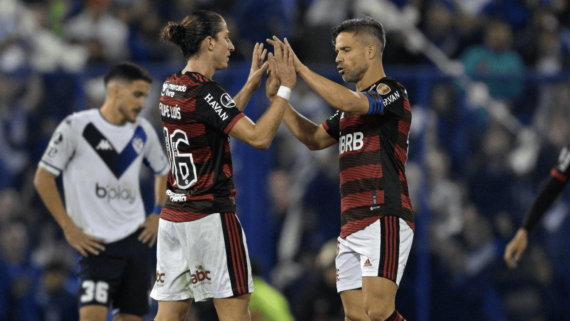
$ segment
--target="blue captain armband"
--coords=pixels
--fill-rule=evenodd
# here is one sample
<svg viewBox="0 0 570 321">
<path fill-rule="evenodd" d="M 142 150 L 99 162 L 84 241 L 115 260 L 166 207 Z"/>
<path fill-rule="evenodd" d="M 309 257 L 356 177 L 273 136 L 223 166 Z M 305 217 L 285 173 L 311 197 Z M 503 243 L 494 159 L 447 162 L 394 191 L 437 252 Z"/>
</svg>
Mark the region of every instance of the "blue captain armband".
<svg viewBox="0 0 570 321">
<path fill-rule="evenodd" d="M 369 104 L 369 110 L 367 114 L 368 115 L 377 115 L 381 114 L 384 110 L 384 103 L 382 97 L 377 93 L 373 91 L 369 91 L 365 93 L 362 93 L 368 98 Z"/>
</svg>

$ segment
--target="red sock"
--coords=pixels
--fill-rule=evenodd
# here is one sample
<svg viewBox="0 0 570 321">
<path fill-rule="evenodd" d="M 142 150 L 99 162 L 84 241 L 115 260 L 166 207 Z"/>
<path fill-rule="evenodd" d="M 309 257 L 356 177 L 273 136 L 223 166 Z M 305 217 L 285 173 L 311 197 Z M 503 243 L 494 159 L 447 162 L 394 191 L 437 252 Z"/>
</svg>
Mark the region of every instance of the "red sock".
<svg viewBox="0 0 570 321">
<path fill-rule="evenodd" d="M 407 321 L 395 310 L 393 314 L 385 320 L 388 321 Z"/>
</svg>

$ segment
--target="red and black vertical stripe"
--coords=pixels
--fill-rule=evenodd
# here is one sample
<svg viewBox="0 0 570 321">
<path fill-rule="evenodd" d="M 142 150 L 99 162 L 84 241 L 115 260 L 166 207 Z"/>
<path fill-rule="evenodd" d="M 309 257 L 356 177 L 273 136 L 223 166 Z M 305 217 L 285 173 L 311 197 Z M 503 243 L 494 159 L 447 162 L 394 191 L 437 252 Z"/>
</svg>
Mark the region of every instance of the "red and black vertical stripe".
<svg viewBox="0 0 570 321">
<path fill-rule="evenodd" d="M 396 282 L 398 273 L 399 257 L 400 231 L 399 218 L 395 216 L 385 216 L 380 218 L 381 231 L 380 236 L 380 259 L 378 271 L 378 276 L 386 278 Z"/>
<path fill-rule="evenodd" d="M 226 251 L 228 271 L 231 283 L 233 294 L 238 295 L 249 293 L 249 281 L 248 264 L 242 230 L 242 227 L 234 212 L 220 214 Z"/>
</svg>

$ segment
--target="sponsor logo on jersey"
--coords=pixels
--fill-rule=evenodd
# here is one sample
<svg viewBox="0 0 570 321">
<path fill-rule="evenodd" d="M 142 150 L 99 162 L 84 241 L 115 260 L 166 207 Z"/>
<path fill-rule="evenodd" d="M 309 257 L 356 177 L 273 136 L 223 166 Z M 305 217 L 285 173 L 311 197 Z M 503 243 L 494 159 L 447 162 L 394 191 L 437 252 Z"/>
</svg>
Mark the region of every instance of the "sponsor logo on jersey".
<svg viewBox="0 0 570 321">
<path fill-rule="evenodd" d="M 396 91 L 391 95 L 387 97 L 387 98 L 383 100 L 384 104 L 384 106 L 386 106 L 397 100 L 400 96 L 399 92 Z"/>
<path fill-rule="evenodd" d="M 364 267 L 372 267 L 372 265 L 369 258 L 367 258 L 364 264 Z"/>
<path fill-rule="evenodd" d="M 57 131 L 54 135 L 51 142 L 55 145 L 59 145 L 63 140 L 63 136 L 61 132 Z"/>
<path fill-rule="evenodd" d="M 204 99 L 214 110 L 224 122 L 228 117 L 228 115 L 223 111 L 221 106 L 220 105 L 214 98 L 211 94 L 208 93 L 208 94 Z"/>
<path fill-rule="evenodd" d="M 134 139 L 133 137 L 131 144 L 132 142 L 133 149 L 135 150 L 137 154 L 141 154 L 142 150 L 144 147 L 144 140 L 139 137 L 135 137 Z"/>
<path fill-rule="evenodd" d="M 195 273 L 191 274 L 191 276 L 192 284 L 196 284 L 200 282 L 207 281 L 205 280 L 210 281 L 211 279 L 209 275 L 210 275 L 211 271 L 204 271 L 203 267 L 201 266 L 196 266 L 196 270 Z"/>
<path fill-rule="evenodd" d="M 117 200 L 122 201 L 126 201 L 130 204 L 133 204 L 135 202 L 136 198 L 135 192 L 133 190 L 123 187 L 119 186 L 115 187 L 109 185 L 103 186 L 96 183 L 95 189 L 96 197 L 103 199 L 107 199 L 108 204 L 109 202 Z"/>
<path fill-rule="evenodd" d="M 360 150 L 363 146 L 363 142 L 364 134 L 361 132 L 354 132 L 356 133 L 351 133 L 341 136 L 339 140 L 339 154 L 343 155 L 342 154 L 349 151 L 355 151 Z"/>
<path fill-rule="evenodd" d="M 164 279 L 165 273 L 161 273 L 158 271 L 157 270 L 156 277 L 156 283 L 164 283 Z"/>
<path fill-rule="evenodd" d="M 386 94 L 390 93 L 391 90 L 390 87 L 384 84 L 378 84 L 378 86 L 376 88 L 376 92 L 377 92 L 382 95 L 386 95 Z"/>
<path fill-rule="evenodd" d="M 221 96 L 220 100 L 221 104 L 225 107 L 228 108 L 232 108 L 236 107 L 236 103 L 233 100 L 229 94 L 225 93 Z"/>
<path fill-rule="evenodd" d="M 167 189 L 166 193 L 169 197 L 172 202 L 185 202 L 187 198 L 186 199 L 186 195 L 182 194 L 173 193 L 172 191 L 168 190 Z"/>
<path fill-rule="evenodd" d="M 162 116 L 174 119 L 181 119 L 181 116 L 180 107 L 177 105 L 173 107 L 159 102 L 159 106 L 161 113 Z"/>
<path fill-rule="evenodd" d="M 113 150 L 113 148 L 109 142 L 109 141 L 105 139 L 101 139 L 101 140 L 98 144 L 96 148 L 96 150 Z"/>
<path fill-rule="evenodd" d="M 175 92 L 186 92 L 187 88 L 187 86 L 174 84 L 168 82 L 164 82 L 163 85 L 161 93 L 162 97 L 163 96 L 173 97 L 175 94 Z"/>
</svg>

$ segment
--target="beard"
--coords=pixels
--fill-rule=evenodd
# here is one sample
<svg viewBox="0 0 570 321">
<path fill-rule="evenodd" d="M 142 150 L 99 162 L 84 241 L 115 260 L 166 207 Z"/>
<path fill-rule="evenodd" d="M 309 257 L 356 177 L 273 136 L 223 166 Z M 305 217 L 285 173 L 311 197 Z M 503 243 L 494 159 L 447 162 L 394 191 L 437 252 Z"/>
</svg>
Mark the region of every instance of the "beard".
<svg viewBox="0 0 570 321">
<path fill-rule="evenodd" d="M 356 82 L 362 78 L 362 76 L 367 69 L 367 65 L 363 63 L 356 66 L 351 70 L 345 70 L 345 72 L 342 76 L 343 80 L 346 82 Z"/>
</svg>

